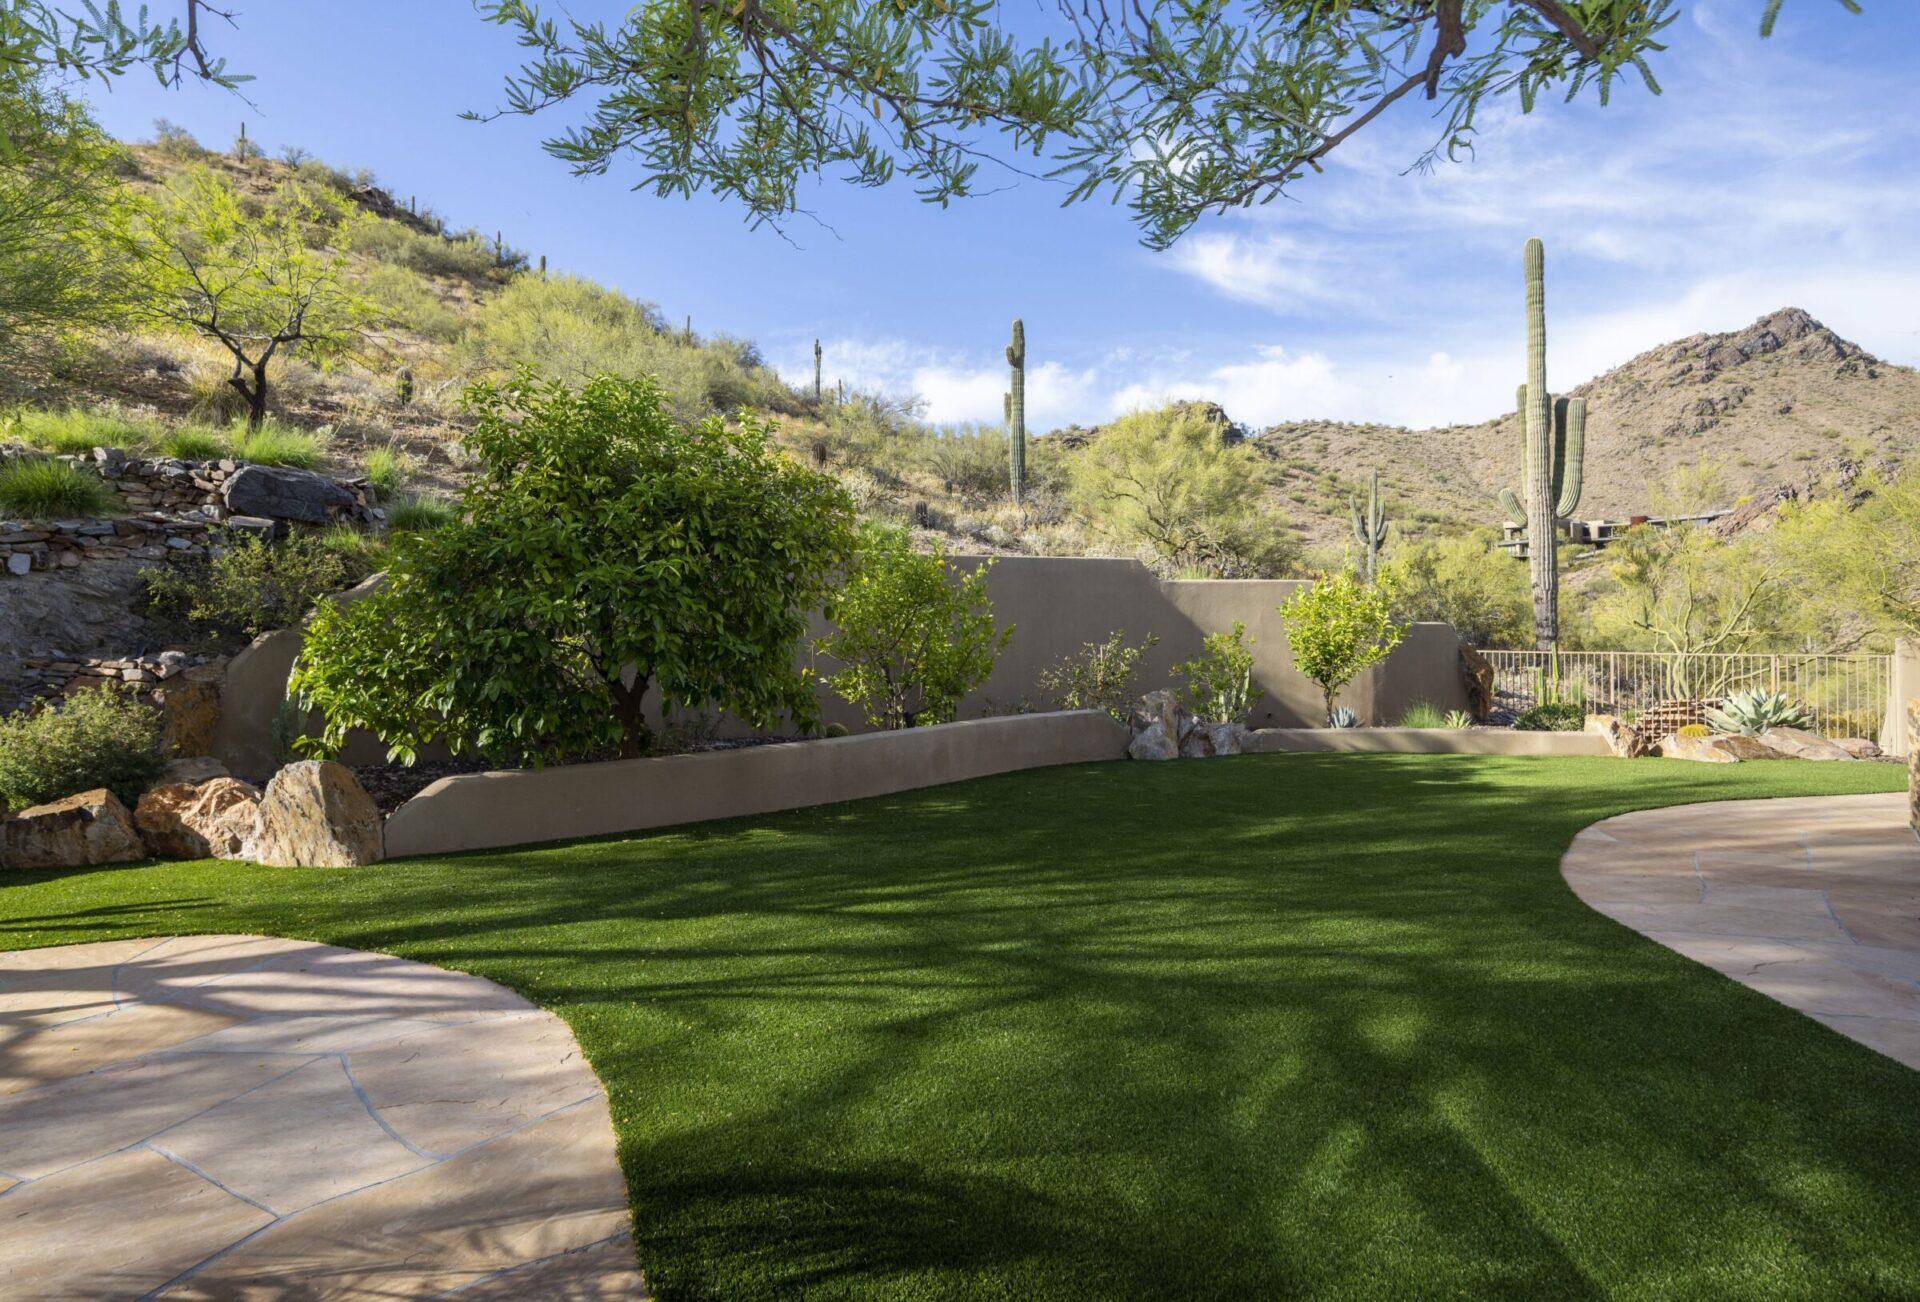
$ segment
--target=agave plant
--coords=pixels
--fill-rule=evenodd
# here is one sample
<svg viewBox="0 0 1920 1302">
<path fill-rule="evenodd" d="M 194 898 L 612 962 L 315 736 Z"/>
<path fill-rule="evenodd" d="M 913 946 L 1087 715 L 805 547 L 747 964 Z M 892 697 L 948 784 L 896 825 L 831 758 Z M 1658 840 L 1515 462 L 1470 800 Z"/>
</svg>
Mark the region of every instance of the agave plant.
<svg viewBox="0 0 1920 1302">
<path fill-rule="evenodd" d="M 1334 706 L 1329 716 L 1329 723 L 1331 727 L 1339 729 L 1347 729 L 1356 728 L 1360 726 L 1358 717 L 1352 709 L 1344 705 Z"/>
<path fill-rule="evenodd" d="M 1782 693 L 1752 689 L 1731 695 L 1719 706 L 1705 711 L 1705 721 L 1715 732 L 1755 735 L 1780 727 L 1807 729 L 1814 725 L 1814 716 L 1809 708 Z"/>
<path fill-rule="evenodd" d="M 1455 709 L 1448 712 L 1444 717 L 1443 726 L 1449 729 L 1462 730 L 1470 728 L 1473 721 L 1472 717 L 1468 712 Z"/>
</svg>

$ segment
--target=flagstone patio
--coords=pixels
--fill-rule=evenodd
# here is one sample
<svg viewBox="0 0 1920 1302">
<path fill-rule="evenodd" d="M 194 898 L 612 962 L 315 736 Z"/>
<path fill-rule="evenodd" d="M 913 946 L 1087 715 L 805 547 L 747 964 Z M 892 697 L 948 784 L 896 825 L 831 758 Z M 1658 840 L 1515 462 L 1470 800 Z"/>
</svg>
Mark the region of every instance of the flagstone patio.
<svg viewBox="0 0 1920 1302">
<path fill-rule="evenodd" d="M 257 936 L 198 936 L 97 943 L 0 955 L 0 1253 L 7 1295 L 44 1299 L 433 1297 L 643 1298 L 604 1093 L 563 1021 L 489 981 L 383 955 Z"/>
<path fill-rule="evenodd" d="M 1908 822 L 1907 798 L 1897 794 L 1708 803 L 1632 813 L 1600 822 L 1580 833 L 1562 860 L 1562 873 L 1580 899 L 1624 924 L 1911 1067 L 1920 1069 L 1920 839 Z"/>
</svg>

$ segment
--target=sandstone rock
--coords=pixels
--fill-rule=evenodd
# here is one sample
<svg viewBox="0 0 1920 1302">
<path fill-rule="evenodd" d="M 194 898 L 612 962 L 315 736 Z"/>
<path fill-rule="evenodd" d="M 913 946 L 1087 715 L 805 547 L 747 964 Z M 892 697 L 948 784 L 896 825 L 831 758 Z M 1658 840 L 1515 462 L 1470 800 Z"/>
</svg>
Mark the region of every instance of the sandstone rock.
<svg viewBox="0 0 1920 1302">
<path fill-rule="evenodd" d="M 1459 649 L 1460 667 L 1468 699 L 1470 713 L 1475 722 L 1486 722 L 1494 708 L 1496 675 L 1493 665 L 1476 649 L 1462 643 Z"/>
<path fill-rule="evenodd" d="M 219 760 L 203 756 L 171 759 L 165 774 L 157 784 L 180 783 L 196 785 L 214 778 L 230 776 L 229 770 Z"/>
<path fill-rule="evenodd" d="M 1881 748 L 1874 742 L 1863 738 L 1850 737 L 1830 739 L 1832 743 L 1853 758 L 1859 760 L 1880 759 L 1883 755 Z"/>
<path fill-rule="evenodd" d="M 235 515 L 297 521 L 312 524 L 326 524 L 354 510 L 358 502 L 348 490 L 322 475 L 286 467 L 247 465 L 235 473 L 222 487 L 222 499 L 227 509 Z"/>
<path fill-rule="evenodd" d="M 295 867 L 347 867 L 376 863 L 383 858 L 382 815 L 349 769 L 333 761 L 300 761 L 282 768 L 268 784 L 259 806 L 259 828 L 251 849 L 252 857 L 264 864 Z"/>
<path fill-rule="evenodd" d="M 261 797 L 258 789 L 230 777 L 217 777 L 200 784 L 172 783 L 158 787 L 142 795 L 133 817 L 140 834 L 155 855 L 173 858 L 240 858 L 255 834 Z"/>
<path fill-rule="evenodd" d="M 167 680 L 153 692 L 152 699 L 162 714 L 162 742 L 169 753 L 181 755 L 203 755 L 213 747 L 222 712 L 221 683 L 224 666 L 200 666 Z"/>
<path fill-rule="evenodd" d="M 16 869 L 40 869 L 134 862 L 147 856 L 129 811 L 119 799 L 106 789 L 97 789 L 24 810 L 0 826 L 0 864 Z"/>
<path fill-rule="evenodd" d="M 1684 737 L 1674 734 L 1663 738 L 1659 744 L 1659 753 L 1667 758 L 1716 763 L 1732 763 L 1750 760 L 1779 758 L 1778 754 L 1754 737 L 1737 734 L 1718 734 L 1705 737 Z"/>
<path fill-rule="evenodd" d="M 1171 760 L 1179 758 L 1179 747 L 1176 740 L 1163 723 L 1154 721 L 1135 733 L 1129 743 L 1128 752 L 1130 759 L 1150 761 Z"/>
<path fill-rule="evenodd" d="M 1604 737 L 1615 756 L 1625 758 L 1634 758 L 1646 754 L 1647 746 L 1645 741 L 1634 727 L 1615 716 L 1609 715 L 1588 715 L 1585 722 L 1585 731 Z"/>
<path fill-rule="evenodd" d="M 1854 756 L 1842 748 L 1813 732 L 1794 728 L 1776 727 L 1760 735 L 1757 740 L 1772 751 L 1777 757 L 1823 761 L 1853 760 Z"/>
</svg>

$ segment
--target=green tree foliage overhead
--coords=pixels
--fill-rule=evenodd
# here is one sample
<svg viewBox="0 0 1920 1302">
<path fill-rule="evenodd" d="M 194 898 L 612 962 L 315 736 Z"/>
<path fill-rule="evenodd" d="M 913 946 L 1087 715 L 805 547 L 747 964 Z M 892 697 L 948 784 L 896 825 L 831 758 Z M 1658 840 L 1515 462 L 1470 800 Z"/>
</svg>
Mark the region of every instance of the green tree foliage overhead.
<svg viewBox="0 0 1920 1302">
<path fill-rule="evenodd" d="M 582 174 L 601 174 L 629 156 L 643 168 L 641 185 L 666 196 L 710 189 L 741 204 L 756 225 L 798 213 L 801 182 L 823 172 L 875 187 L 903 173 L 927 201 L 944 204 L 978 190 L 981 162 L 1040 167 L 1070 183 L 1069 202 L 1107 194 L 1127 202 L 1147 244 L 1166 248 L 1203 215 L 1272 201 L 1400 101 L 1423 102 L 1441 125 L 1420 165 L 1470 149 L 1481 112 L 1511 102 L 1530 112 L 1542 97 L 1607 101 L 1622 81 L 1659 92 L 1652 67 L 1682 0 L 1056 0 L 1057 22 L 1035 21 L 1040 39 L 1024 43 L 1002 29 L 1000 7 L 985 0 L 643 0 L 612 24 L 549 18 L 530 0 L 485 0 L 482 14 L 513 33 L 528 54 L 520 74 L 506 82 L 504 112 L 535 115 L 564 105 L 587 108 L 587 122 L 548 140 L 547 149 Z M 1770 34 L 1780 0 L 1768 0 L 1760 30 Z"/>
<path fill-rule="evenodd" d="M 763 424 L 675 423 L 652 381 L 599 376 L 578 389 L 524 373 L 503 385 L 477 384 L 466 398 L 476 423 L 467 443 L 481 463 L 464 492 L 461 519 L 396 539 L 386 584 L 373 595 L 345 607 L 323 606 L 313 622 L 291 686 L 326 716 L 316 751 L 336 751 L 351 728 L 369 728 L 406 762 L 432 738 L 505 764 L 582 757 L 614 747 L 627 758 L 649 753 L 655 739 L 642 704 L 651 690 L 669 707 L 714 707 L 764 727 L 784 712 L 806 726 L 818 713 L 810 682 L 794 663 L 809 613 L 823 606 L 853 556 L 854 528 L 850 504 L 834 480 L 792 463 L 771 446 Z"/>
<path fill-rule="evenodd" d="M 231 20 L 232 14 L 203 0 L 179 0 L 179 14 L 156 23 L 143 3 L 130 19 L 119 0 L 66 6 L 53 0 L 0 0 L 0 97 L 48 71 L 104 81 L 138 67 L 148 67 L 164 85 L 178 85 L 186 75 L 231 89 L 251 79 L 226 68 L 225 61 L 208 50 L 201 30 L 209 18 Z"/>
<path fill-rule="evenodd" d="M 1069 499 L 1101 532 L 1124 546 L 1146 546 L 1168 572 L 1196 570 L 1221 578 L 1275 577 L 1293 561 L 1296 551 L 1284 521 L 1265 505 L 1265 470 L 1257 452 L 1245 443 L 1229 446 L 1219 423 L 1208 420 L 1200 404 L 1178 404 L 1159 411 L 1132 413 L 1105 427 L 1069 465 Z"/>
<path fill-rule="evenodd" d="M 1371 585 L 1361 583 L 1353 574 L 1343 571 L 1321 577 L 1281 606 L 1295 668 L 1322 688 L 1328 724 L 1332 724 L 1336 694 L 1361 672 L 1385 659 L 1403 638 L 1405 627 L 1393 619 L 1393 589 L 1390 577 Z"/>
<path fill-rule="evenodd" d="M 219 343 L 233 358 L 229 384 L 246 402 L 249 428 L 259 429 L 268 414 L 270 366 L 282 354 L 324 357 L 349 351 L 373 316 L 373 307 L 352 286 L 345 256 L 332 250 L 349 246 L 354 225 L 370 219 L 334 195 L 311 187 L 288 187 L 256 211 L 206 166 L 185 168 L 135 220 L 134 242 L 142 286 L 141 311 L 157 324 L 190 332 Z M 315 248 L 322 231 L 332 248 Z"/>
<path fill-rule="evenodd" d="M 1012 625 L 996 631 L 985 582 L 991 561 L 965 574 L 949 564 L 941 551 L 916 553 L 904 531 L 870 524 L 863 529 L 857 566 L 829 609 L 834 631 L 815 642 L 815 654 L 843 666 L 825 680 L 840 697 L 861 708 L 869 725 L 892 730 L 953 720 L 962 698 L 985 682 L 1014 631 Z"/>
<path fill-rule="evenodd" d="M 1392 576 L 1394 618 L 1401 623 L 1446 622 L 1470 645 L 1483 648 L 1525 648 L 1532 642 L 1532 617 L 1526 566 L 1492 546 L 1493 534 L 1485 532 L 1473 536 L 1411 542 L 1401 546 L 1383 572 Z"/>
<path fill-rule="evenodd" d="M 125 309 L 123 224 L 118 169 L 123 155 L 76 103 L 39 83 L 28 83 L 11 94 L 0 92 L 0 131 L 18 147 L 0 155 L 0 355 L 13 363 L 40 359 L 63 331 L 110 323 Z"/>
</svg>

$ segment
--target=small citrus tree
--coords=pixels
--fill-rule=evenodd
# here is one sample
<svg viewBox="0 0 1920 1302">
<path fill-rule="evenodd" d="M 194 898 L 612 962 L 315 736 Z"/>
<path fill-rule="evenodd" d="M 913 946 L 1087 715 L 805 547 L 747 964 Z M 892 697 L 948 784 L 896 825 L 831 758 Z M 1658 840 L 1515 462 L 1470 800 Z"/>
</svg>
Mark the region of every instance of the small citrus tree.
<svg viewBox="0 0 1920 1302">
<path fill-rule="evenodd" d="M 1172 667 L 1172 676 L 1186 679 L 1183 693 L 1188 710 L 1196 720 L 1205 723 L 1243 723 L 1266 692 L 1253 684 L 1254 655 L 1242 621 L 1234 621 L 1229 631 L 1204 635 L 1202 655 Z"/>
<path fill-rule="evenodd" d="M 1332 723 L 1336 694 L 1359 673 L 1385 659 L 1404 637 L 1404 626 L 1395 622 L 1392 613 L 1394 595 L 1390 581 L 1365 585 L 1350 573 L 1342 572 L 1320 578 L 1280 607 L 1296 669 L 1321 686 L 1328 723 Z"/>
<path fill-rule="evenodd" d="M 464 491 L 461 517 L 439 529 L 398 536 L 386 584 L 373 595 L 349 606 L 320 606 L 290 686 L 325 715 L 325 731 L 307 747 L 320 754 L 337 751 L 351 728 L 362 727 L 385 739 L 395 757 L 411 763 L 421 742 L 435 738 L 502 763 L 580 757 L 616 746 L 624 758 L 647 754 L 654 741 L 642 701 L 656 687 L 665 705 L 713 706 L 764 727 L 784 711 L 805 726 L 818 715 L 812 686 L 795 661 L 809 613 L 825 603 L 851 559 L 855 535 L 851 505 L 837 482 L 780 456 L 762 423 L 677 425 L 664 412 L 662 391 L 650 380 L 600 376 L 578 390 L 525 373 L 504 385 L 476 384 L 466 397 L 476 422 L 467 442 L 482 464 Z"/>
<path fill-rule="evenodd" d="M 859 559 L 848 582 L 829 609 L 835 631 L 815 642 L 815 653 L 845 666 L 825 680 L 838 695 L 861 708 L 870 726 L 893 729 L 953 720 L 961 698 L 985 681 L 1014 631 L 1011 625 L 996 632 L 985 583 L 990 562 L 962 577 L 938 550 L 917 554 L 904 531 L 871 525 L 862 533 Z"/>
</svg>

